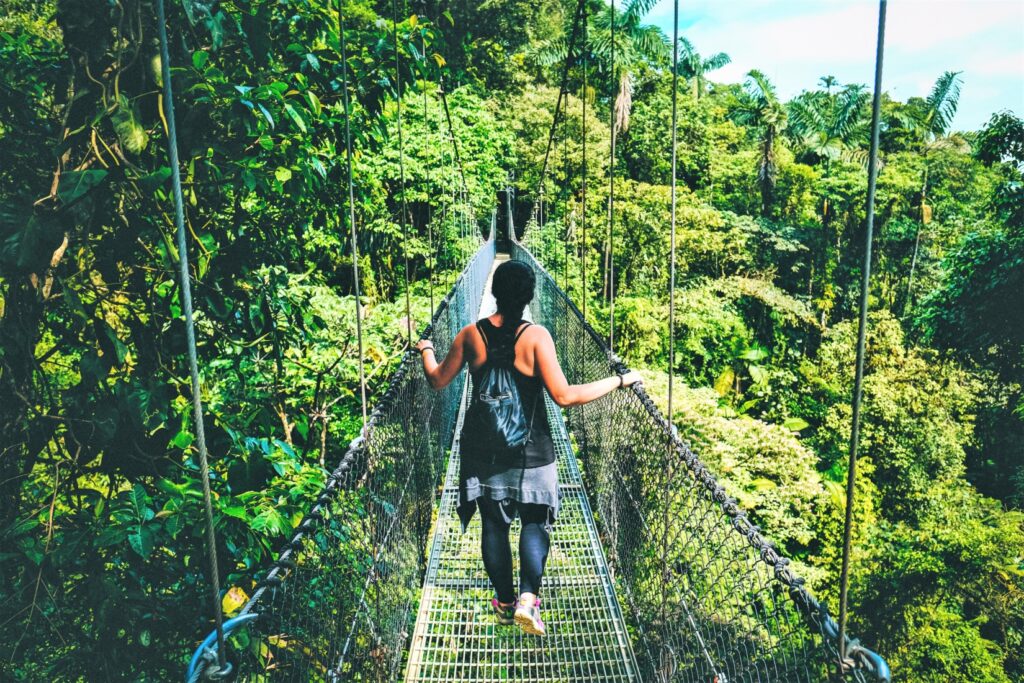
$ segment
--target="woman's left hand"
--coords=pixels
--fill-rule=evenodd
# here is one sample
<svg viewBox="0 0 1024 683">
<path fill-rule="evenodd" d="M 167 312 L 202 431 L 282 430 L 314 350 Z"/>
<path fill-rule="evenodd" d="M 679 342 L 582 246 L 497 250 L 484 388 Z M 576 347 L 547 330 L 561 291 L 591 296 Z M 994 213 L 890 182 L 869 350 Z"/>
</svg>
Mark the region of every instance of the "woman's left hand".
<svg viewBox="0 0 1024 683">
<path fill-rule="evenodd" d="M 428 339 L 420 339 L 415 346 L 416 349 L 421 352 L 427 348 L 433 348 L 432 342 Z"/>
</svg>

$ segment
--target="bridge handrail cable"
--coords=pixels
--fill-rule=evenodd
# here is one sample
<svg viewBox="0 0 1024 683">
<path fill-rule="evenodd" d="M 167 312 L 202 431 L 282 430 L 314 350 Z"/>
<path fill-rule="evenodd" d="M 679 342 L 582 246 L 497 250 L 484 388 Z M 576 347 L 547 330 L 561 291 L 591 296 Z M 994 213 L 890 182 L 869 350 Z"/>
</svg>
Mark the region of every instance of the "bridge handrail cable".
<svg viewBox="0 0 1024 683">
<path fill-rule="evenodd" d="M 735 500 L 718 481 L 712 472 L 680 437 L 642 385 L 632 385 L 626 394 L 640 405 L 650 421 L 656 426 L 660 438 L 669 442 L 677 460 L 684 465 L 692 480 L 697 483 L 707 499 L 714 502 L 728 521 L 729 528 L 754 550 L 758 562 L 766 566 L 777 583 L 785 588 L 789 599 L 805 623 L 821 639 L 817 646 L 826 649 L 830 658 L 821 658 L 821 664 L 838 659 L 838 624 L 825 607 L 806 588 L 803 580 L 788 567 L 790 562 L 761 532 Z M 581 312 L 546 269 L 522 243 L 513 241 L 513 257 L 531 265 L 537 274 L 538 290 L 544 290 L 539 298 L 548 298 L 544 308 L 556 311 L 555 316 L 572 316 L 572 326 L 585 336 L 589 344 L 599 349 L 607 367 L 595 369 L 597 376 L 610 370 L 621 375 L 629 371 L 625 362 L 610 350 L 602 337 L 583 317 Z M 846 638 L 846 656 L 854 661 L 854 669 L 847 674 L 857 681 L 888 681 L 890 677 L 889 667 L 882 657 L 852 639 Z M 551 322 L 542 317 L 538 322 L 549 325 L 558 344 L 559 330 L 564 334 L 569 325 L 568 321 Z M 568 374 L 572 374 L 575 360 L 562 358 Z M 570 376 L 570 382 L 588 381 L 588 377 Z M 570 418 L 570 423 L 578 427 L 582 418 Z M 585 447 L 581 445 L 581 458 L 585 458 Z M 590 486 L 591 493 L 602 494 Z"/>
</svg>

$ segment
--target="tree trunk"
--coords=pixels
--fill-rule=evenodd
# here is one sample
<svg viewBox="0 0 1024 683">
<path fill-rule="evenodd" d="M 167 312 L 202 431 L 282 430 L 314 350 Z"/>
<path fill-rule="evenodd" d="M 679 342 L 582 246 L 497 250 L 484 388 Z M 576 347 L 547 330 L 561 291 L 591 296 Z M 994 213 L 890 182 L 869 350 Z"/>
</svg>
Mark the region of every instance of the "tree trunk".
<svg viewBox="0 0 1024 683">
<path fill-rule="evenodd" d="M 915 242 L 909 274 L 903 309 L 903 315 L 904 317 L 910 313 L 911 307 L 912 288 L 919 252 L 921 234 L 924 224 L 924 210 L 927 194 L 929 174 L 927 165 L 926 164 L 923 179 L 920 204 L 922 213 L 921 218 L 918 224 L 915 237 Z"/>
<path fill-rule="evenodd" d="M 773 152 L 775 132 L 773 127 L 769 126 L 764 139 L 763 148 L 761 170 L 761 196 L 762 202 L 761 213 L 763 217 L 768 218 L 770 214 L 774 182 L 773 173 Z"/>
</svg>

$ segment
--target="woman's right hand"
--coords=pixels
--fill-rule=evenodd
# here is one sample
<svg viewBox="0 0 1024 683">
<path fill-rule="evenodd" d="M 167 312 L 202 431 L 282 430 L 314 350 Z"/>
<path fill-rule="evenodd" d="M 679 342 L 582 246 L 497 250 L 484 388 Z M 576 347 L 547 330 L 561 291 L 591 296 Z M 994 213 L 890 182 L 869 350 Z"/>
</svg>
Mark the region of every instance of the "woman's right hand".
<svg viewBox="0 0 1024 683">
<path fill-rule="evenodd" d="M 640 383 L 644 380 L 638 371 L 630 371 L 623 375 L 621 375 L 622 387 L 629 387 L 636 383 Z"/>
</svg>

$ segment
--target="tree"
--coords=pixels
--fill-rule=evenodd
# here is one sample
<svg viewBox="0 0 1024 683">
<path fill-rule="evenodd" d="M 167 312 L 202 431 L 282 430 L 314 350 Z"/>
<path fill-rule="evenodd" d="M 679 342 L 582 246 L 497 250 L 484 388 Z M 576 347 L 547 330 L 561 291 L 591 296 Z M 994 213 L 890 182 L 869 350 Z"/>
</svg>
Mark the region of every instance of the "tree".
<svg viewBox="0 0 1024 683">
<path fill-rule="evenodd" d="M 610 91 L 614 109 L 614 133 L 627 130 L 629 126 L 637 73 L 643 66 L 664 64 L 670 56 L 669 41 L 658 26 L 642 23 L 642 19 L 657 4 L 655 0 L 630 0 L 623 9 L 605 6 L 593 16 L 587 30 L 587 41 L 583 48 L 588 54 L 590 63 L 605 66 L 609 75 L 617 78 Z M 566 40 L 572 29 L 567 24 L 563 37 L 542 42 L 533 51 L 538 63 L 546 68 L 563 64 L 568 52 Z"/>
<path fill-rule="evenodd" d="M 847 85 L 839 93 L 832 93 L 837 83 L 835 77 L 827 76 L 820 79 L 825 91 L 804 92 L 787 104 L 789 136 L 809 162 L 823 164 L 825 182 L 821 208 L 823 259 L 822 277 L 828 280 L 840 262 L 842 229 L 835 229 L 834 237 L 830 235 L 832 214 L 828 194 L 831 188 L 829 182 L 833 161 L 842 160 L 864 164 L 868 158 L 864 146 L 868 136 L 868 120 L 866 113 L 868 94 L 865 87 L 860 85 Z M 808 292 L 813 293 L 813 268 Z M 826 318 L 823 310 L 822 322 Z"/>
<path fill-rule="evenodd" d="M 1024 170 L 1024 121 L 1009 111 L 1003 111 L 994 114 L 974 140 L 974 153 L 976 158 L 988 167 L 1000 162 L 1013 163 L 1018 170 Z"/>
<path fill-rule="evenodd" d="M 758 176 L 761 194 L 761 212 L 764 217 L 770 216 L 772 200 L 777 178 L 777 170 L 775 146 L 780 135 L 786 130 L 788 117 L 786 107 L 778 97 L 775 87 L 763 73 L 757 70 L 750 70 L 744 85 L 744 96 L 736 113 L 737 121 L 758 131 L 761 149 Z"/>
<path fill-rule="evenodd" d="M 680 51 L 678 67 L 678 74 L 691 81 L 693 89 L 694 99 L 700 99 L 706 88 L 706 74 L 719 69 L 731 63 L 731 57 L 722 51 L 707 58 L 703 58 L 688 39 L 681 37 L 679 41 L 680 45 Z"/>
<path fill-rule="evenodd" d="M 920 221 L 915 237 L 915 241 L 904 303 L 904 315 L 910 311 L 913 281 L 918 259 L 922 227 L 932 221 L 932 211 L 927 202 L 929 175 L 928 154 L 939 149 L 953 147 L 966 148 L 966 143 L 958 136 L 947 136 L 958 108 L 961 84 L 960 72 L 946 71 L 936 81 L 922 108 L 904 120 L 907 127 L 917 132 L 923 137 L 922 156 L 925 161 L 920 196 Z"/>
<path fill-rule="evenodd" d="M 835 84 L 831 77 L 826 77 L 821 80 L 827 86 L 825 91 L 804 92 L 787 104 L 788 123 L 787 131 L 800 150 L 813 162 L 824 163 L 827 177 L 830 163 L 840 158 L 861 163 L 866 162 L 866 154 L 862 148 L 867 139 L 868 121 L 865 108 L 868 101 L 868 93 L 863 85 L 848 85 L 838 93 L 832 94 L 831 87 Z"/>
<path fill-rule="evenodd" d="M 926 341 L 992 373 L 993 381 L 989 382 L 989 404 L 979 417 L 976 433 L 979 454 L 969 462 L 971 480 L 986 492 L 1019 507 L 1024 505 L 1024 462 L 1020 459 L 1024 446 L 1024 298 L 1024 224 L 1018 212 L 1024 207 L 1024 192 L 1018 180 L 999 190 L 997 196 L 998 217 L 1004 225 L 970 232 L 942 263 L 943 280 L 924 300 L 917 317 Z"/>
</svg>

